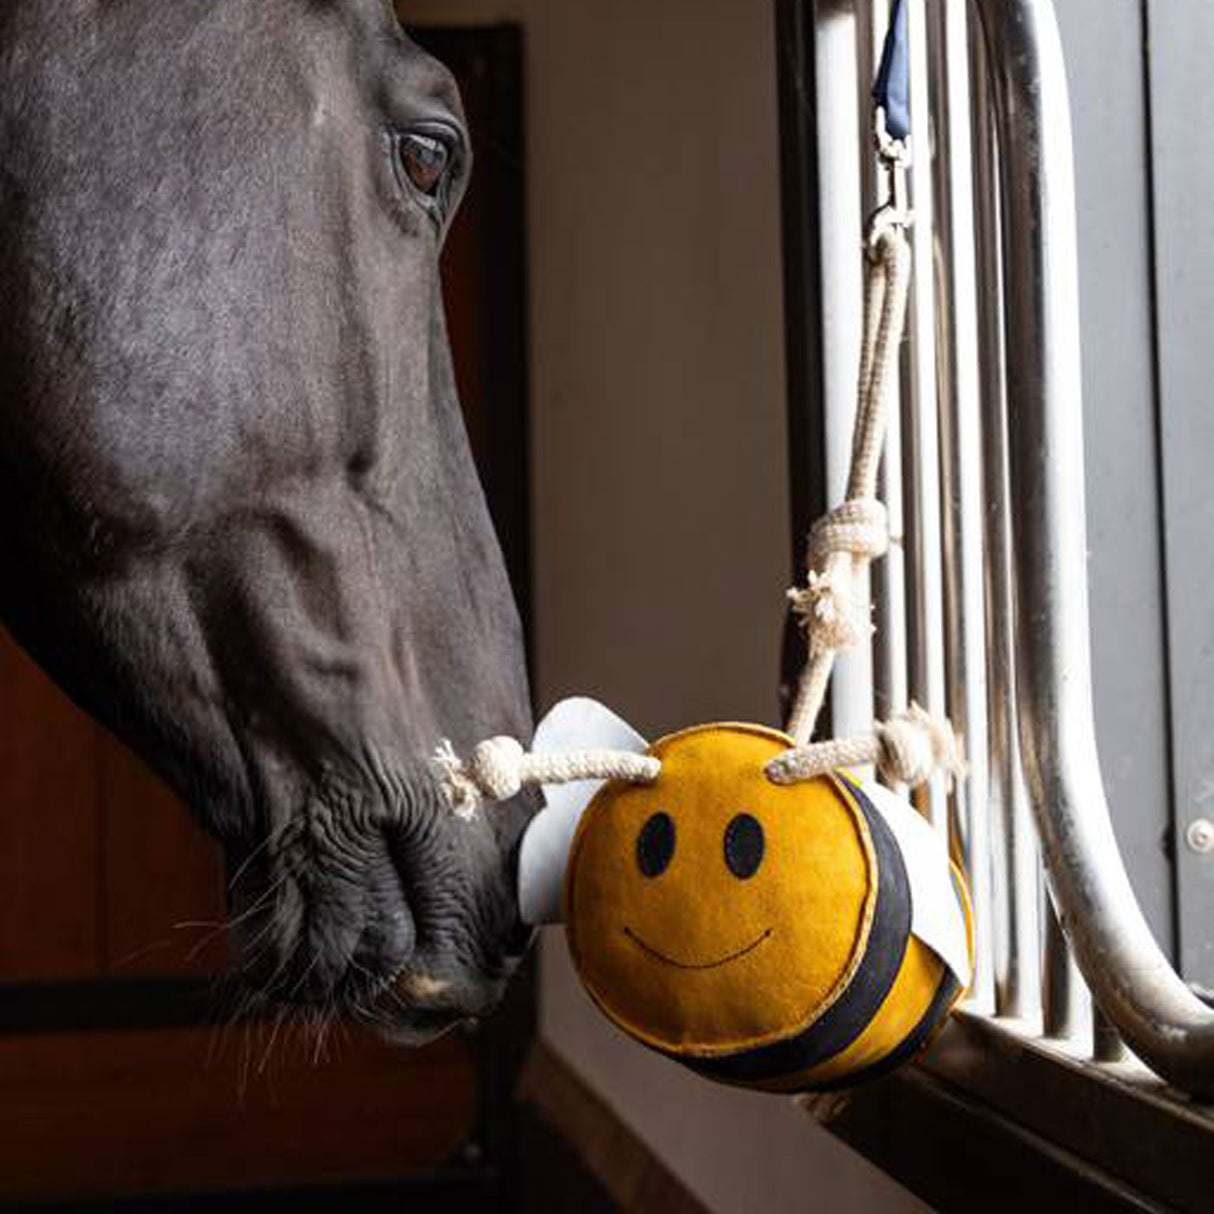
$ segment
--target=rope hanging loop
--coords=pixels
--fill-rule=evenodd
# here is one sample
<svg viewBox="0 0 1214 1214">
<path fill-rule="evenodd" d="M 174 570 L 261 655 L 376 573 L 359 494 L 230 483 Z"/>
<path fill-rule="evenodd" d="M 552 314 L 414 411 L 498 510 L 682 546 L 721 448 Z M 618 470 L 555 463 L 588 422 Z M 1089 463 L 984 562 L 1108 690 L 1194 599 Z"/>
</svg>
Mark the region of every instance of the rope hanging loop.
<svg viewBox="0 0 1214 1214">
<path fill-rule="evenodd" d="M 904 0 L 896 0 L 874 90 L 874 141 L 884 178 L 885 202 L 871 215 L 865 232 L 866 276 L 863 331 L 850 469 L 845 500 L 813 525 L 808 538 L 806 586 L 789 591 L 790 604 L 805 629 L 808 653 L 787 727 L 795 746 L 768 765 L 767 774 L 775 783 L 792 783 L 840 767 L 875 764 L 884 779 L 914 787 L 942 768 L 955 773 L 961 768 L 960 749 L 951 726 L 915 705 L 865 735 L 810 744 L 838 653 L 868 638 L 873 630 L 862 603 L 861 580 L 870 562 L 886 553 L 889 543 L 887 515 L 875 492 L 910 291 L 911 251 L 906 232 L 913 218 L 909 203 L 907 172 L 911 158 L 906 10 Z"/>
<path fill-rule="evenodd" d="M 878 470 L 884 442 L 891 386 L 896 376 L 910 286 L 911 256 L 905 230 L 907 216 L 885 207 L 874 215 L 869 232 L 870 264 L 866 282 L 864 331 L 857 391 L 857 408 L 852 439 L 852 459 L 845 501 L 822 518 L 810 532 L 807 553 L 808 576 L 805 588 L 794 588 L 789 597 L 806 630 L 808 653 L 788 727 L 797 746 L 808 745 L 823 703 L 837 651 L 854 646 L 871 634 L 871 625 L 858 607 L 860 580 L 870 561 L 886 552 L 889 542 L 887 514 L 876 496 Z"/>
<path fill-rule="evenodd" d="M 885 202 L 871 215 L 865 232 L 866 280 L 863 335 L 849 477 L 844 501 L 818 520 L 807 537 L 807 584 L 788 591 L 792 608 L 806 630 L 808 653 L 788 726 L 794 747 L 768 764 L 767 774 L 775 783 L 793 783 L 834 768 L 874 763 L 887 780 L 915 786 L 939 769 L 960 770 L 959 746 L 950 726 L 915 705 L 862 737 L 810 743 L 838 652 L 870 637 L 872 626 L 858 589 L 869 562 L 885 554 L 890 542 L 887 513 L 876 494 L 891 391 L 897 373 L 911 280 L 911 251 L 906 232 L 912 221 L 906 173 L 911 159 L 907 38 L 905 0 L 896 0 L 874 93 L 874 133 L 879 162 L 885 175 Z M 661 763 L 651 756 L 611 750 L 532 754 L 510 737 L 494 737 L 477 744 L 465 762 L 445 740 L 435 754 L 444 794 L 458 816 L 471 818 L 484 801 L 506 801 L 528 786 L 591 779 L 621 779 L 647 783 L 657 779 Z"/>
</svg>

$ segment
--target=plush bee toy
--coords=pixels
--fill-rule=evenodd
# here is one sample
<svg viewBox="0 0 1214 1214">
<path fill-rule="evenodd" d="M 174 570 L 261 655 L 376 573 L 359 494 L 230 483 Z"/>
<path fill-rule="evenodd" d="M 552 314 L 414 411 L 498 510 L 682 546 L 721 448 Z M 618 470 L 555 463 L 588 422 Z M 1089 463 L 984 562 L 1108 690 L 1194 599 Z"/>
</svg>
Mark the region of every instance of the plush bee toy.
<svg viewBox="0 0 1214 1214">
<path fill-rule="evenodd" d="M 564 921 L 575 966 L 592 999 L 611 1021 L 644 1044 L 718 1081 L 780 1091 L 835 1088 L 879 1075 L 923 1048 L 968 984 L 972 962 L 971 910 L 964 880 L 950 860 L 945 841 L 910 803 L 878 783 L 861 782 L 851 772 L 873 764 L 890 784 L 915 786 L 957 763 L 952 728 L 916 707 L 854 738 L 811 741 L 836 652 L 870 634 L 855 575 L 889 542 L 884 510 L 874 497 L 887 383 L 895 368 L 909 273 L 902 213 L 874 222 L 870 292 L 883 313 L 869 324 L 849 497 L 810 532 L 807 585 L 793 591 L 793 605 L 807 627 L 809 650 L 787 732 L 752 724 L 709 724 L 682 730 L 647 746 L 625 723 L 592 700 L 565 700 L 541 724 L 529 753 L 512 738 L 488 739 L 463 762 L 448 747 L 439 757 L 455 811 L 473 813 L 481 800 L 504 800 L 525 784 L 541 784 L 547 806 L 528 827 L 520 852 L 520 902 L 529 923 Z"/>
<path fill-rule="evenodd" d="M 886 1071 L 925 1047 L 969 982 L 973 930 L 965 885 L 937 834 L 909 804 L 883 788 L 838 772 L 783 786 L 767 777 L 768 764 L 792 745 L 788 735 L 753 724 L 702 724 L 647 745 L 628 725 L 593 700 L 575 699 L 558 704 L 537 729 L 532 755 L 567 755 L 589 744 L 657 760 L 656 778 L 544 785 L 547 806 L 528 828 L 520 852 L 520 902 L 529 923 L 564 921 L 574 964 L 593 1001 L 614 1024 L 644 1044 L 718 1081 L 778 1091 L 818 1090 L 853 1084 Z"/>
<path fill-rule="evenodd" d="M 834 1089 L 879 1075 L 923 1049 L 970 982 L 974 937 L 968 892 L 942 838 L 908 801 L 851 773 L 872 763 L 889 783 L 913 786 L 956 764 L 952 727 L 915 707 L 859 737 L 811 742 L 836 652 L 872 634 L 858 575 L 889 544 L 885 511 L 876 495 L 878 469 L 910 278 L 905 179 L 909 146 L 904 4 L 895 4 L 875 92 L 875 132 L 889 200 L 870 219 L 866 248 L 868 274 L 860 385 L 847 498 L 819 521 L 809 536 L 806 584 L 790 594 L 806 629 L 809 651 L 786 732 L 754 724 L 699 724 L 647 745 L 627 724 L 591 699 L 559 703 L 539 726 L 530 753 L 509 737 L 486 740 L 464 762 L 447 746 L 437 755 L 455 812 L 472 814 L 481 801 L 509 799 L 525 784 L 542 785 L 546 804 L 523 836 L 519 861 L 520 905 L 528 923 L 564 922 L 574 964 L 593 1001 L 615 1025 L 651 1048 L 721 1082 L 783 1092 Z"/>
</svg>

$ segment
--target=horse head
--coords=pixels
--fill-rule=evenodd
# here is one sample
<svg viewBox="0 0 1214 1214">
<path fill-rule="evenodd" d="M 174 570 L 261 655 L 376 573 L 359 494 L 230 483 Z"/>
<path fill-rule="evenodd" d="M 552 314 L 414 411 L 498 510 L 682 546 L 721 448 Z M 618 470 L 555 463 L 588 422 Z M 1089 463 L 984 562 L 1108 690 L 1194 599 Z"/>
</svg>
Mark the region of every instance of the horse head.
<svg viewBox="0 0 1214 1214">
<path fill-rule="evenodd" d="M 64 4 L 8 0 L 0 16 L 0 271 L 7 316 L 0 330 L 0 529 L 6 557 L 0 616 L 21 643 L 74 698 L 160 771 L 226 849 L 236 966 L 264 997 L 315 1007 L 354 1009 L 405 1040 L 419 1040 L 491 1007 L 524 944 L 512 876 L 517 839 L 533 807 L 525 797 L 462 821 L 445 804 L 430 756 L 442 737 L 461 749 L 492 733 L 529 734 L 530 719 L 519 622 L 461 422 L 444 322 L 437 257 L 470 170 L 469 140 L 452 76 L 404 35 L 387 0 L 128 0 Z"/>
</svg>

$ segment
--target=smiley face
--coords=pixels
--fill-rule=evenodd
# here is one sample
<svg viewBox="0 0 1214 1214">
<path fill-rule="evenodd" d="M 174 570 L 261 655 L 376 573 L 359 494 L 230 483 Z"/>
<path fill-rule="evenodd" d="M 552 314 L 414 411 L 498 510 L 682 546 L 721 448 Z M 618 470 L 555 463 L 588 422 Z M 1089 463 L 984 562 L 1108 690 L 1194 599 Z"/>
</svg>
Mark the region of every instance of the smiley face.
<svg viewBox="0 0 1214 1214">
<path fill-rule="evenodd" d="M 582 817 L 569 857 L 565 889 L 567 934 L 575 964 L 589 992 L 607 1016 L 635 1037 L 667 1053 L 707 1058 L 782 1040 L 803 1030 L 846 984 L 858 960 L 876 897 L 872 843 L 856 805 L 830 777 L 779 787 L 764 775 L 764 764 L 792 744 L 785 734 L 756 725 L 699 726 L 665 738 L 650 747 L 663 766 L 653 785 L 608 783 Z"/>
</svg>

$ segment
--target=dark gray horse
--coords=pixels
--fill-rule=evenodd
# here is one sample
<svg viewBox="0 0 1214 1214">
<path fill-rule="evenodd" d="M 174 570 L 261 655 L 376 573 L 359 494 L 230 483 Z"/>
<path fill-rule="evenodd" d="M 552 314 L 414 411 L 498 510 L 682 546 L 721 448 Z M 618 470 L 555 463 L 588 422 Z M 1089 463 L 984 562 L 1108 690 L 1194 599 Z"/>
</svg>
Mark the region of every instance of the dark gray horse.
<svg viewBox="0 0 1214 1214">
<path fill-rule="evenodd" d="M 355 1008 L 410 1041 L 491 1007 L 524 941 L 513 892 L 512 854 L 531 805 L 524 800 L 463 823 L 444 806 L 429 755 L 443 736 L 462 750 L 494 732 L 528 736 L 530 720 L 517 616 L 462 427 L 439 295 L 438 250 L 470 170 L 468 139 L 451 75 L 404 36 L 386 0 L 4 0 L 0 10 L 0 531 L 4 555 L 0 613 L 16 637 L 73 697 L 128 742 L 174 785 L 228 852 L 238 965 L 266 996 L 315 1006 Z"/>
</svg>

